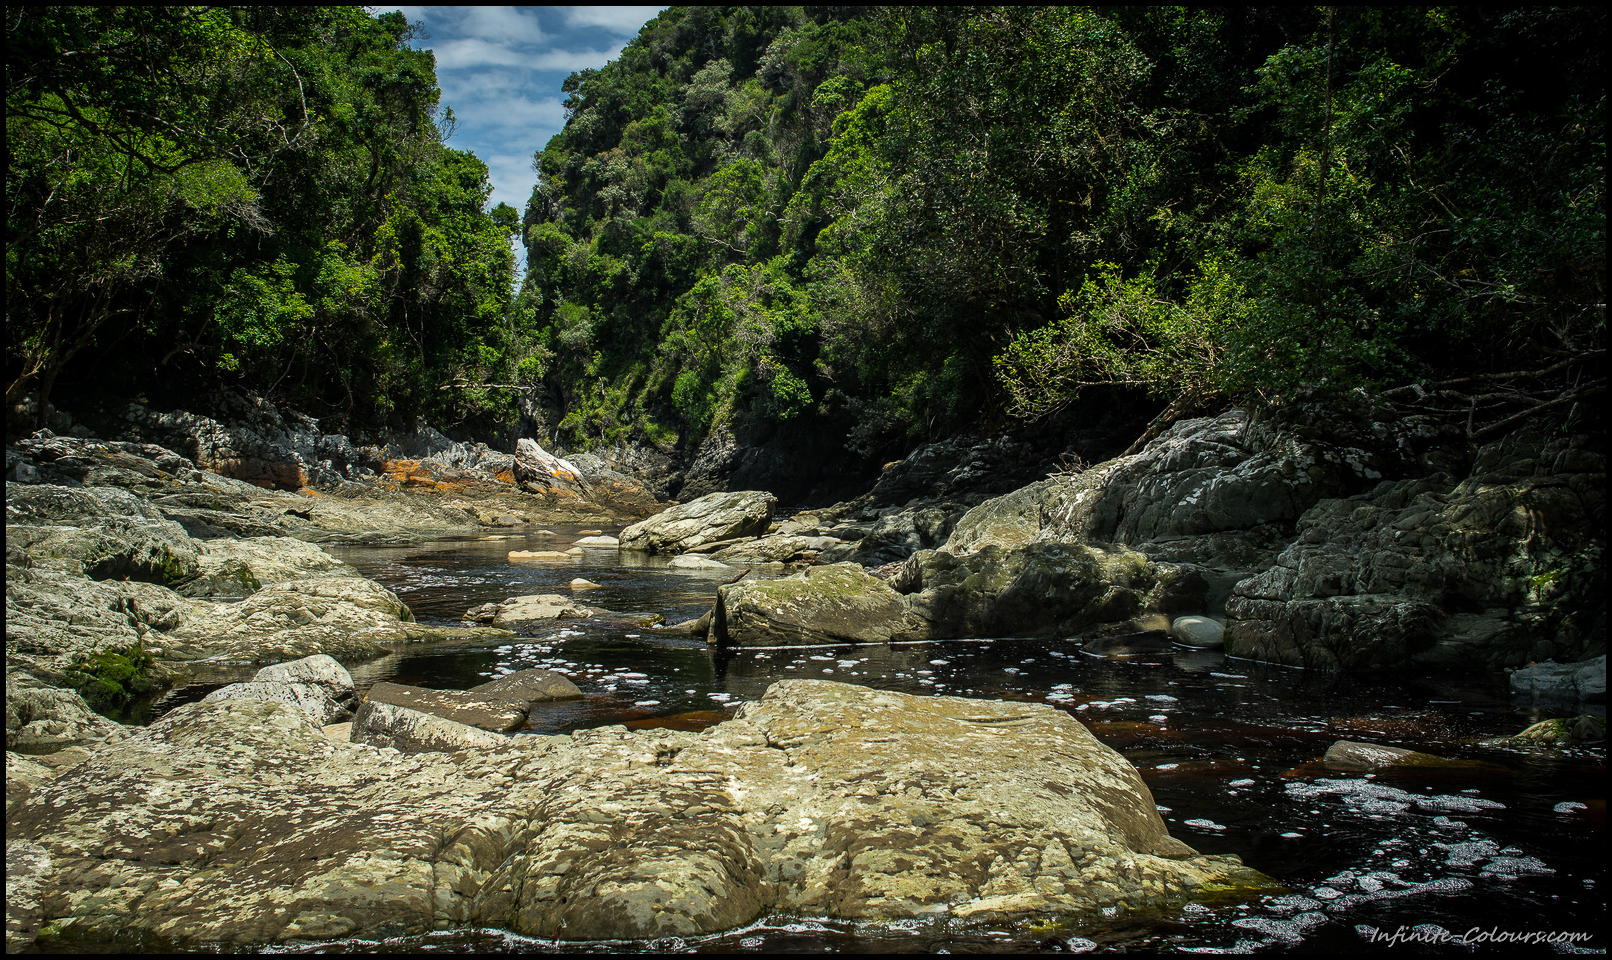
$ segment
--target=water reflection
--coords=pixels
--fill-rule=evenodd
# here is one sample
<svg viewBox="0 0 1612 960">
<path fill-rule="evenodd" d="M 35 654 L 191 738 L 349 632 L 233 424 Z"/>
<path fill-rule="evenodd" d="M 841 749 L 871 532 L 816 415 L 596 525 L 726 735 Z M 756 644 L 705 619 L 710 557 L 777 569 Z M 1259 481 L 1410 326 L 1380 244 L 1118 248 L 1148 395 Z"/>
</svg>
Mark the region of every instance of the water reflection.
<svg viewBox="0 0 1612 960">
<path fill-rule="evenodd" d="M 1162 914 L 1112 916 L 1086 922 L 965 926 L 944 922 L 872 925 L 797 918 L 769 918 L 747 929 L 673 944 L 537 944 L 498 931 L 462 932 L 398 943 L 394 948 L 486 953 L 560 949 L 614 952 L 1003 951 L 1118 949 L 1141 951 L 1358 950 L 1375 931 L 1420 927 L 1461 934 L 1474 926 L 1599 931 L 1604 908 L 1598 889 L 1605 832 L 1604 750 L 1598 747 L 1564 755 L 1497 754 L 1474 746 L 1476 740 L 1515 733 L 1542 716 L 1510 704 L 1503 675 L 1333 676 L 1226 658 L 1217 651 L 1189 650 L 1111 660 L 1081 653 L 1081 639 L 998 638 L 896 645 L 717 650 L 684 635 L 584 620 L 495 644 L 440 645 L 390 656 L 352 671 L 362 686 L 381 680 L 460 690 L 514 670 L 543 666 L 568 675 L 585 697 L 535 709 L 528 733 L 553 733 L 614 723 L 696 729 L 719 721 L 783 677 L 821 678 L 904 692 L 1046 702 L 1068 711 L 1136 765 L 1173 834 L 1205 853 L 1229 853 L 1290 885 L 1290 892 L 1228 907 L 1194 902 Z M 467 608 L 524 594 L 569 592 L 576 576 L 601 585 L 576 596 L 591 607 L 662 614 L 672 624 L 708 611 L 718 586 L 739 570 L 674 569 L 662 558 L 590 547 L 577 560 L 510 563 L 509 550 L 567 550 L 580 531 L 555 528 L 508 539 L 448 542 L 413 548 L 345 548 L 331 551 L 399 594 L 423 622 L 456 623 Z M 1395 744 L 1476 763 L 1348 775 L 1318 762 L 1328 745 L 1341 738 Z M 368 942 L 319 947 L 328 952 L 380 950 Z M 750 576 L 777 576 L 783 568 L 757 566 Z"/>
</svg>

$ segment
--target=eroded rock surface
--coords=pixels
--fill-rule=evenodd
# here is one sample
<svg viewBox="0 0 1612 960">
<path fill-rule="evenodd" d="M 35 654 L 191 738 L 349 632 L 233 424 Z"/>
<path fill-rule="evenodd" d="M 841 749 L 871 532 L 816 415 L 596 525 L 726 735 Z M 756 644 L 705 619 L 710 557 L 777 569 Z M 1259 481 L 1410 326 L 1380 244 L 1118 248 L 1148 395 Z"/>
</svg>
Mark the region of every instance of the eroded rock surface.
<svg viewBox="0 0 1612 960">
<path fill-rule="evenodd" d="M 619 536 L 621 548 L 660 553 L 674 553 L 687 551 L 702 544 L 760 536 L 765 533 L 777 501 L 772 494 L 760 491 L 740 491 L 729 493 L 715 493 L 673 507 L 624 529 Z"/>
<path fill-rule="evenodd" d="M 1200 856 L 1168 833 L 1136 771 L 1065 713 L 1044 705 L 909 696 L 820 681 L 785 681 L 735 719 L 700 733 L 601 728 L 566 737 L 497 737 L 465 753 L 409 753 L 329 740 L 307 715 L 283 703 L 235 699 L 186 705 L 123 743 L 27 787 L 8 824 L 8 850 L 19 843 L 40 863 L 36 922 L 50 924 L 62 942 L 147 934 L 178 944 L 401 935 L 469 924 L 558 939 L 685 937 L 739 926 L 772 911 L 867 919 L 1089 914 L 1122 902 L 1133 908 L 1188 899 L 1206 889 L 1259 888 L 1269 882 L 1231 857 Z"/>
<path fill-rule="evenodd" d="M 1594 518 L 1604 512 L 1605 456 L 1568 440 L 1545 442 L 1512 437 L 1480 449 L 1471 477 L 1458 482 L 1448 474 L 1382 483 L 1366 494 L 1316 503 L 1297 523 L 1297 539 L 1267 572 L 1241 582 L 1228 602 L 1227 652 L 1283 663 L 1333 669 L 1390 668 L 1418 664 L 1515 666 L 1532 659 L 1576 659 L 1605 653 L 1603 544 Z"/>
<path fill-rule="evenodd" d="M 866 573 L 855 563 L 811 567 L 795 575 L 775 580 L 744 580 L 719 587 L 710 635 L 714 643 L 737 646 L 767 646 L 785 644 L 865 643 L 924 638 L 925 625 L 910 614 L 902 597 L 883 582 Z"/>
</svg>

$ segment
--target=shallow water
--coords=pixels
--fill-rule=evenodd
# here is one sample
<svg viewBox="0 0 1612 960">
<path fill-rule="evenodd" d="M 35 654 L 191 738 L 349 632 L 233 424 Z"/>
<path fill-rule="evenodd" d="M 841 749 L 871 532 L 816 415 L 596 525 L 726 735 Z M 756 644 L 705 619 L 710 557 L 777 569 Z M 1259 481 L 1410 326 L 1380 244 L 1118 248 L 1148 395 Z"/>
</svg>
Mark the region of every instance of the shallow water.
<svg viewBox="0 0 1612 960">
<path fill-rule="evenodd" d="M 1384 678 L 1317 675 L 1194 650 L 1120 660 L 1083 655 L 1079 640 L 999 638 L 880 646 L 712 651 L 705 643 L 617 623 L 574 622 L 497 646 L 461 645 L 390 656 L 352 670 L 361 687 L 382 680 L 460 690 L 513 670 L 542 666 L 568 674 L 586 696 L 535 710 L 529 733 L 556 733 L 613 723 L 702 729 L 785 677 L 816 677 L 912 693 L 1049 702 L 1069 711 L 1139 768 L 1173 834 L 1204 853 L 1232 853 L 1290 888 L 1257 901 L 1110 917 L 1075 924 L 1043 921 L 991 926 L 936 922 L 871 925 L 810 918 L 773 917 L 742 930 L 691 940 L 554 944 L 492 931 L 466 931 L 397 940 L 307 945 L 321 952 L 676 952 L 1008 952 L 1104 950 L 1242 952 L 1256 949 L 1319 952 L 1381 948 L 1459 952 L 1514 949 L 1506 935 L 1584 935 L 1556 952 L 1603 952 L 1605 804 L 1604 747 L 1557 756 L 1483 750 L 1469 741 L 1515 733 L 1546 714 L 1511 705 L 1503 673 Z M 569 594 L 575 576 L 601 585 L 575 594 L 582 603 L 619 612 L 662 614 L 669 624 L 701 615 L 734 570 L 683 570 L 643 555 L 590 547 L 579 561 L 510 563 L 507 551 L 566 548 L 579 536 L 577 527 L 553 527 L 552 533 L 385 548 L 331 548 L 331 552 L 397 593 L 424 623 L 456 623 L 467 608 L 525 593 Z M 1477 763 L 1375 775 L 1343 774 L 1315 762 L 1339 738 L 1400 745 Z M 167 707 L 205 691 L 177 691 Z M 751 576 L 774 575 L 783 568 L 756 566 Z M 1472 944 L 1435 941 L 1467 934 Z"/>
</svg>

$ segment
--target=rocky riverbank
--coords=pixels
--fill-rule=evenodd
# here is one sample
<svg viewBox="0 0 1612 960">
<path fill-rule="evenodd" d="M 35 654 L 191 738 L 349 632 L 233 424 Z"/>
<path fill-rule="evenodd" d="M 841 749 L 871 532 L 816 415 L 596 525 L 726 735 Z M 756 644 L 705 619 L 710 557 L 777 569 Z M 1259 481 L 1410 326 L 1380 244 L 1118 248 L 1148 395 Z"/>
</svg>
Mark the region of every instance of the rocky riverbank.
<svg viewBox="0 0 1612 960">
<path fill-rule="evenodd" d="M 733 518 L 748 510 L 751 529 L 770 520 L 771 504 L 760 494 L 712 494 L 637 524 L 623 547 L 695 552 L 736 565 L 772 562 L 843 564 L 836 575 L 813 569 L 766 584 L 750 579 L 722 587 L 704 629 L 713 643 L 848 642 L 1006 635 L 1117 635 L 1170 627 L 1190 615 L 1195 634 L 1176 639 L 1197 647 L 1223 638 L 1228 654 L 1324 670 L 1413 669 L 1426 666 L 1515 667 L 1547 660 L 1573 664 L 1605 655 L 1605 455 L 1583 436 L 1553 437 L 1523 430 L 1479 447 L 1450 425 L 1399 417 L 1359 395 L 1259 414 L 1235 408 L 1218 416 L 1179 421 L 1137 453 L 1038 481 L 996 496 L 982 496 L 989 469 L 944 447 L 919 448 L 859 500 L 796 514 L 764 536 L 739 534 Z M 704 515 L 725 517 L 721 529 L 690 526 Z M 1206 618 L 1225 629 L 1202 631 Z"/>
<path fill-rule="evenodd" d="M 360 699 L 342 666 L 437 640 L 499 640 L 581 605 L 565 597 L 510 598 L 459 628 L 421 626 L 395 595 L 330 557 L 319 543 L 404 543 L 538 523 L 626 525 L 616 546 L 736 568 L 705 618 L 679 627 L 721 647 L 999 636 L 1085 636 L 1105 656 L 1223 643 L 1231 654 L 1325 670 L 1541 664 L 1513 674 L 1523 695 L 1564 705 L 1604 704 L 1604 454 L 1581 438 L 1516 434 L 1479 447 L 1438 423 L 1405 421 L 1359 397 L 1271 413 L 1239 410 L 1177 423 L 1136 454 L 1031 479 L 1047 458 L 1012 442 L 963 440 L 920 447 L 857 499 L 777 518 L 767 491 L 717 493 L 662 510 L 649 485 L 591 456 L 555 458 L 527 439 L 506 455 L 418 430 L 413 443 L 363 450 L 304 419 L 259 410 L 257 433 L 204 418 L 126 408 L 120 440 L 41 433 L 7 446 L 8 949 L 51 940 L 160 946 L 415 933 L 470 924 L 563 939 L 675 936 L 729 929 L 776 910 L 855 919 L 1084 914 L 1121 904 L 1136 908 L 1269 884 L 1232 858 L 1203 857 L 1168 834 L 1134 770 L 1066 714 L 1045 705 L 907 696 L 824 682 L 782 681 L 733 719 L 700 733 L 606 728 L 563 737 L 508 736 L 539 701 L 574 696 L 577 688 L 541 670 L 459 693 L 381 684 Z M 200 675 L 243 681 L 142 728 L 110 720 L 136 693 Z"/>
</svg>

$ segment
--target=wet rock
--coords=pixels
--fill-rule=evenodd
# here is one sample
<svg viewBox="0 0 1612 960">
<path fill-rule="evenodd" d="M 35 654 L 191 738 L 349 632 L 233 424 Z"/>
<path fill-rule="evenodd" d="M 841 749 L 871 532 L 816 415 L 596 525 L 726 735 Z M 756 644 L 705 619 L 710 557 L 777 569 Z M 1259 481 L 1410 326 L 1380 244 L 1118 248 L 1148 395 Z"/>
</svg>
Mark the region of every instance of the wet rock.
<svg viewBox="0 0 1612 960">
<path fill-rule="evenodd" d="M 618 547 L 620 542 L 618 538 L 610 536 L 598 535 L 593 536 L 585 536 L 576 541 L 576 545 L 586 547 L 592 546 L 597 547 Z"/>
<path fill-rule="evenodd" d="M 378 700 L 368 700 L 354 714 L 349 731 L 351 742 L 379 748 L 390 748 L 406 754 L 434 752 L 453 752 L 502 746 L 508 742 L 509 737 L 435 714 Z"/>
<path fill-rule="evenodd" d="M 506 558 L 510 561 L 542 561 L 571 562 L 576 559 L 573 555 L 562 551 L 541 550 L 543 551 L 509 551 Z"/>
<path fill-rule="evenodd" d="M 466 692 L 428 689 L 386 682 L 374 684 L 366 694 L 366 703 L 390 704 L 497 733 L 508 733 L 525 725 L 527 700 L 481 691 Z M 319 721 L 321 726 L 332 721 Z"/>
<path fill-rule="evenodd" d="M 924 626 L 910 614 L 902 598 L 883 582 L 864 572 L 859 565 L 848 563 L 813 567 L 793 576 L 769 581 L 747 580 L 719 587 L 710 636 L 716 644 L 738 646 L 887 642 L 894 639 L 915 639 L 924 636 Z"/>
<path fill-rule="evenodd" d="M 1331 768 L 1350 771 L 1367 771 L 1395 765 L 1435 765 L 1447 762 L 1442 758 L 1433 755 L 1399 747 L 1340 740 L 1331 745 L 1322 758 L 1322 763 Z"/>
<path fill-rule="evenodd" d="M 708 557 L 697 555 L 680 555 L 669 561 L 668 566 L 685 569 L 731 569 L 729 564 Z"/>
<path fill-rule="evenodd" d="M 1171 623 L 1170 632 L 1175 641 L 1187 646 L 1202 648 L 1215 648 L 1223 645 L 1225 628 L 1223 623 L 1213 618 L 1196 615 L 1190 615 L 1177 618 Z"/>
<path fill-rule="evenodd" d="M 484 696 L 530 704 L 555 700 L 574 699 L 582 696 L 580 689 L 568 678 L 554 671 L 537 668 L 531 668 L 511 673 L 472 688 L 469 692 Z"/>
<path fill-rule="evenodd" d="M 1606 718 L 1590 714 L 1583 714 L 1576 717 L 1548 719 L 1534 724 L 1514 736 L 1481 741 L 1483 746 L 1504 748 L 1511 747 L 1564 747 L 1605 740 Z"/>
<path fill-rule="evenodd" d="M 1170 635 L 1164 630 L 1148 630 L 1091 640 L 1082 646 L 1082 651 L 1092 655 L 1110 657 L 1123 657 L 1158 654 L 1171 652 Z"/>
<path fill-rule="evenodd" d="M 566 597 L 555 595 L 530 595 L 509 599 L 498 605 L 491 618 L 491 623 L 500 628 L 517 631 L 534 627 L 541 628 L 548 626 L 550 621 L 563 618 L 586 618 L 594 614 L 593 610 Z M 467 613 L 467 619 L 478 619 L 470 614 L 484 615 L 477 612 L 485 607 Z"/>
<path fill-rule="evenodd" d="M 673 507 L 623 530 L 619 538 L 621 547 L 655 553 L 682 553 L 706 543 L 761 535 L 765 533 L 777 501 L 772 494 L 759 491 L 741 491 L 730 493 L 715 493 Z"/>
<path fill-rule="evenodd" d="M 1512 671 L 1509 682 L 1512 692 L 1539 701 L 1565 703 L 1577 702 L 1605 703 L 1606 657 L 1602 655 L 1593 659 L 1577 663 L 1560 664 L 1548 661 Z"/>
<path fill-rule="evenodd" d="M 599 589 L 601 585 L 582 578 L 576 578 L 569 582 L 569 586 L 572 590 Z M 495 613 L 497 606 L 493 604 Z"/>
</svg>

